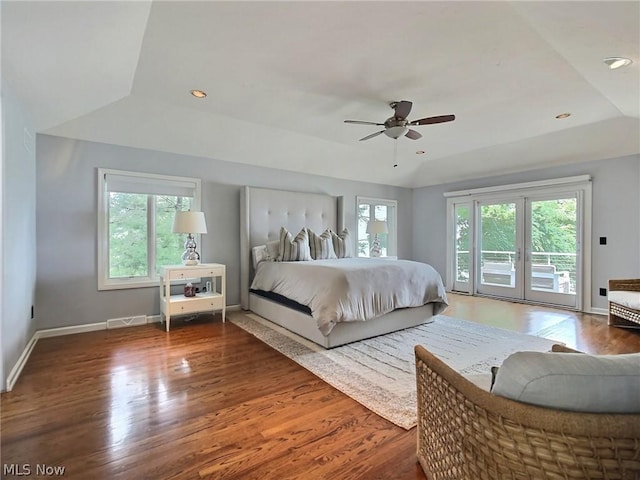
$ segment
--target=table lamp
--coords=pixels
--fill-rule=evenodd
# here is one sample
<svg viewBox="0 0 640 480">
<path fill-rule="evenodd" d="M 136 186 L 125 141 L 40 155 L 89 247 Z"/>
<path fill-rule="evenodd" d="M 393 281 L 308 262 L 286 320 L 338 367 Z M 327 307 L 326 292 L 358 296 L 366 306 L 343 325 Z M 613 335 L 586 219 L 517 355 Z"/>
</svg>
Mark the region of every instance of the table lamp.
<svg viewBox="0 0 640 480">
<path fill-rule="evenodd" d="M 197 246 L 193 234 L 207 234 L 207 228 L 205 218 L 203 212 L 184 211 L 177 211 L 174 218 L 172 231 L 175 233 L 187 233 L 187 238 L 184 245 L 185 250 L 182 256 L 182 261 L 184 265 L 196 265 L 200 263 L 200 255 L 196 250 Z"/>
<path fill-rule="evenodd" d="M 370 248 L 370 257 L 380 257 L 382 253 L 380 244 L 378 236 L 380 234 L 388 234 L 388 229 L 386 221 L 374 220 L 370 220 L 367 225 L 367 234 L 374 234 L 374 239 Z"/>
</svg>

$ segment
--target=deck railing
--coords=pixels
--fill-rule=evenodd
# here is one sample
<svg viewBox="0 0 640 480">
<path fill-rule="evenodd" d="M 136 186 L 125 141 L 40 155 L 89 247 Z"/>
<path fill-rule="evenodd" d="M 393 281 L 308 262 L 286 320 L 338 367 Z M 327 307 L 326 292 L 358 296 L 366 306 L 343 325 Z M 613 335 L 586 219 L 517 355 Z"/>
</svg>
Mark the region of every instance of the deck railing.
<svg viewBox="0 0 640 480">
<path fill-rule="evenodd" d="M 531 252 L 531 258 L 532 264 L 554 266 L 556 272 L 568 272 L 570 283 L 570 293 L 575 293 L 577 273 L 577 254 L 564 252 Z M 486 263 L 508 263 L 515 264 L 517 253 L 514 251 L 481 250 L 481 262 L 483 266 Z M 467 281 L 469 277 L 469 251 L 457 251 L 457 281 Z"/>
</svg>

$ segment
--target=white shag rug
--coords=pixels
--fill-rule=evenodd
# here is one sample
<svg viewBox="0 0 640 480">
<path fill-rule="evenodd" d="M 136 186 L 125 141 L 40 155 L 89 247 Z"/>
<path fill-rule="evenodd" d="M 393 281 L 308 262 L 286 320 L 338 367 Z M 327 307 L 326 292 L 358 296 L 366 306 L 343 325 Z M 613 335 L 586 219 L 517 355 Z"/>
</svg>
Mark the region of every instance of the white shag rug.
<svg viewBox="0 0 640 480">
<path fill-rule="evenodd" d="M 475 323 L 443 315 L 436 315 L 431 322 L 403 330 L 327 350 L 305 339 L 254 314 L 237 313 L 232 316 L 230 321 L 293 360 L 325 381 L 374 412 L 406 430 L 415 427 L 417 420 L 414 345 L 421 344 L 451 367 L 482 387 L 488 389 L 491 377 L 490 370 L 491 366 L 499 366 L 509 354 L 519 351 L 549 351 L 556 341 Z"/>
</svg>

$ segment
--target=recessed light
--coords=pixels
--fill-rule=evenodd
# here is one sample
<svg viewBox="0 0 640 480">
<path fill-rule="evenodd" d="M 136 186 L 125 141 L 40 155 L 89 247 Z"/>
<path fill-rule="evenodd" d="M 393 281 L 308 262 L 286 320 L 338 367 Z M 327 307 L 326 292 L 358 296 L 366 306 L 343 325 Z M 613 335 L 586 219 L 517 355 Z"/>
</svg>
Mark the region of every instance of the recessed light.
<svg viewBox="0 0 640 480">
<path fill-rule="evenodd" d="M 631 64 L 632 62 L 630 59 L 622 57 L 609 57 L 603 59 L 603 62 L 612 70 L 627 66 Z"/>
<path fill-rule="evenodd" d="M 417 156 L 418 155 L 422 155 L 425 154 L 425 151 L 423 150 L 420 150 L 416 151 Z"/>
<path fill-rule="evenodd" d="M 200 90 L 195 89 L 190 92 L 194 97 L 200 98 L 204 98 L 208 95 L 205 92 Z"/>
<path fill-rule="evenodd" d="M 561 113 L 563 114 L 556 115 L 555 118 L 558 119 L 563 119 L 567 118 L 571 116 L 571 113 Z"/>
</svg>

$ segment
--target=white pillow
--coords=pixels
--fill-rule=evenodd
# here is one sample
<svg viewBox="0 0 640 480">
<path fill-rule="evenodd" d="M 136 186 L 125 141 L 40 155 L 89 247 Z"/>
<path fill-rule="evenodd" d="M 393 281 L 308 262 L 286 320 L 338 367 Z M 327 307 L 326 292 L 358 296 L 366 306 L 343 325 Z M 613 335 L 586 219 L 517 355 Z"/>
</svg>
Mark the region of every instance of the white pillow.
<svg viewBox="0 0 640 480">
<path fill-rule="evenodd" d="M 631 309 L 640 310 L 640 292 L 630 291 L 609 291 L 608 297 L 608 301 L 624 306 Z"/>
<path fill-rule="evenodd" d="M 252 248 L 252 261 L 254 269 L 257 268 L 258 264 L 264 261 L 268 261 L 270 262 L 277 261 L 279 253 L 279 248 L 280 240 L 275 240 L 270 242 L 265 245 L 256 246 Z"/>
<path fill-rule="evenodd" d="M 344 228 L 342 232 L 338 234 L 330 230 L 331 233 L 334 251 L 337 258 L 345 258 L 353 256 L 352 249 L 352 242 L 350 234 L 347 228 Z"/>
<path fill-rule="evenodd" d="M 279 254 L 279 250 L 280 240 L 272 240 L 274 241 L 267 242 L 266 247 L 269 261 L 277 261 Z"/>
<path fill-rule="evenodd" d="M 570 353 L 538 352 L 518 352 L 509 356 L 498 370 L 492 392 L 498 395 L 525 403 L 551 408 L 574 411 L 600 413 L 640 413 L 640 353 L 615 355 L 594 355 Z"/>
<path fill-rule="evenodd" d="M 261 246 L 256 246 L 252 248 L 252 262 L 254 270 L 257 268 L 258 264 L 264 261 L 269 261 L 268 253 L 266 245 L 259 245 Z"/>
<path fill-rule="evenodd" d="M 337 258 L 333 247 L 332 232 L 327 228 L 322 234 L 318 235 L 310 229 L 306 229 L 309 235 L 310 255 L 314 260 L 325 259 L 333 259 Z"/>
<path fill-rule="evenodd" d="M 294 239 L 289 231 L 285 228 L 281 227 L 280 233 L 279 250 L 278 261 L 305 261 L 312 260 L 310 253 L 309 239 L 307 231 L 304 227 Z"/>
</svg>

